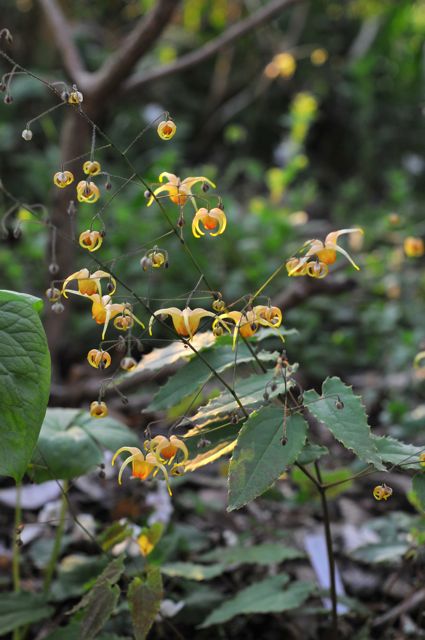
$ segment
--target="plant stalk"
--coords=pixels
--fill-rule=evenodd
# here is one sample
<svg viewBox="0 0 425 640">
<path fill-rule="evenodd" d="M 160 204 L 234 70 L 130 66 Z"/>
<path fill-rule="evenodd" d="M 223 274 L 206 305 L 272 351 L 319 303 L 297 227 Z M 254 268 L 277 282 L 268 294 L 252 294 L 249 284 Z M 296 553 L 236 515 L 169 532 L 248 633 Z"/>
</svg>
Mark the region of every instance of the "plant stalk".
<svg viewBox="0 0 425 640">
<path fill-rule="evenodd" d="M 62 489 L 61 506 L 59 518 L 59 522 L 57 528 L 54 543 L 48 565 L 47 565 L 44 578 L 43 591 L 46 595 L 49 591 L 59 555 L 60 555 L 62 539 L 65 526 L 65 521 L 68 507 L 67 494 L 69 487 L 68 481 L 65 480 Z"/>
</svg>

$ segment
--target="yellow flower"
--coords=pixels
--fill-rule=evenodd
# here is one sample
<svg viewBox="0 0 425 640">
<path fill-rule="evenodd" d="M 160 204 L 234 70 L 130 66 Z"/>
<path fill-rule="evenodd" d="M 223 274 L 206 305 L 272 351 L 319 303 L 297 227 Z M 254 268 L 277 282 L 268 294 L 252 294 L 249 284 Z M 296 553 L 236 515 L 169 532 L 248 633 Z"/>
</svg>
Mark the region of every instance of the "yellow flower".
<svg viewBox="0 0 425 640">
<path fill-rule="evenodd" d="M 114 324 L 115 328 L 121 331 L 126 331 L 131 328 L 134 324 L 133 318 L 129 316 L 119 315 L 114 319 Z"/>
<path fill-rule="evenodd" d="M 168 182 L 156 188 L 147 203 L 147 206 L 150 206 L 158 195 L 165 192 L 168 193 L 170 200 L 175 204 L 182 206 L 184 206 L 187 200 L 192 194 L 191 188 L 197 183 L 206 183 L 215 188 L 215 184 L 205 177 L 189 177 L 181 181 L 179 177 L 171 173 L 164 172 L 159 175 L 159 181 L 161 184 L 165 178 Z"/>
<path fill-rule="evenodd" d="M 103 324 L 104 326 L 102 334 L 102 339 L 104 339 L 108 325 L 110 320 L 121 314 L 124 317 L 130 317 L 132 321 L 136 321 L 144 330 L 145 326 L 132 312 L 129 303 L 112 303 L 112 298 L 108 295 L 100 296 L 99 294 L 95 294 L 88 297 L 92 300 L 92 316 L 97 324 Z"/>
<path fill-rule="evenodd" d="M 107 416 L 108 414 L 108 410 L 107 406 L 105 402 L 95 401 L 93 401 L 90 406 L 90 415 L 95 418 L 103 418 Z"/>
<path fill-rule="evenodd" d="M 423 256 L 425 252 L 424 243 L 422 239 L 417 237 L 410 236 L 405 239 L 403 245 L 405 254 L 409 257 L 419 257 Z"/>
<path fill-rule="evenodd" d="M 384 484 L 376 486 L 373 490 L 373 495 L 375 499 L 379 501 L 382 500 L 387 500 L 392 496 L 393 490 L 392 488 L 385 484 Z"/>
<path fill-rule="evenodd" d="M 105 351 L 96 349 L 92 349 L 88 352 L 87 359 L 90 365 L 95 368 L 105 369 L 109 367 L 111 363 L 111 357 L 109 353 Z"/>
<path fill-rule="evenodd" d="M 76 188 L 77 192 L 77 198 L 79 202 L 83 202 L 92 204 L 96 202 L 100 197 L 100 193 L 99 189 L 95 184 L 95 183 L 89 180 L 83 180 L 78 183 Z"/>
<path fill-rule="evenodd" d="M 60 188 L 64 188 L 70 185 L 74 180 L 74 175 L 69 171 L 59 171 L 54 174 L 53 181 L 56 186 Z"/>
<path fill-rule="evenodd" d="M 209 210 L 203 207 L 198 210 L 195 215 L 192 224 L 192 233 L 197 238 L 206 234 L 201 230 L 199 226 L 201 222 L 205 229 L 209 230 L 211 236 L 216 236 L 221 234 L 226 230 L 227 220 L 224 211 L 218 207 Z M 211 231 L 218 227 L 218 229 L 214 233 Z"/>
<path fill-rule="evenodd" d="M 220 335 L 221 326 L 231 334 L 231 330 L 226 320 L 232 321 L 235 326 L 233 330 L 233 349 L 235 348 L 236 340 L 239 333 L 243 338 L 248 338 L 254 335 L 258 330 L 260 326 L 278 328 L 282 321 L 282 311 L 277 307 L 270 307 L 263 305 L 258 305 L 245 312 L 236 311 L 232 311 L 219 315 L 214 321 L 212 327 L 215 335 Z"/>
<path fill-rule="evenodd" d="M 69 283 L 74 280 L 77 280 L 78 290 L 82 295 L 90 296 L 96 293 L 101 295 L 102 291 L 100 282 L 102 278 L 107 278 L 112 285 L 112 290 L 108 292 L 111 295 L 116 291 L 116 280 L 108 273 L 101 270 L 96 271 L 91 274 L 87 268 L 83 268 L 67 277 L 63 284 L 61 292 L 65 298 L 69 297 L 66 294 L 70 292 L 73 293 L 75 292 L 66 288 Z"/>
<path fill-rule="evenodd" d="M 328 265 L 332 265 L 336 261 L 337 253 L 338 252 L 344 255 L 354 267 L 355 269 L 359 270 L 359 268 L 354 262 L 349 254 L 336 243 L 340 235 L 351 233 L 363 233 L 363 229 L 353 228 L 351 229 L 344 229 L 332 232 L 327 235 L 324 242 L 317 239 L 310 240 L 305 243 L 304 247 L 308 249 L 304 257 L 300 258 L 292 257 L 286 262 L 286 266 L 289 276 L 293 276 L 308 275 L 312 277 L 322 278 L 326 276 L 328 272 Z M 318 262 L 318 266 L 315 265 L 315 261 L 310 261 L 314 256 Z"/>
<path fill-rule="evenodd" d="M 271 62 L 265 68 L 264 72 L 267 77 L 271 79 L 277 78 L 279 76 L 286 78 L 292 77 L 295 72 L 297 64 L 294 56 L 287 52 L 283 52 L 274 56 Z"/>
<path fill-rule="evenodd" d="M 159 470 L 163 473 L 170 496 L 172 493 L 169 484 L 169 480 L 168 473 L 165 467 L 157 458 L 153 453 L 147 453 L 146 457 L 138 447 L 122 447 L 117 450 L 112 459 L 111 464 L 114 465 L 116 459 L 121 453 L 126 452 L 130 453 L 130 455 L 121 466 L 118 477 L 118 483 L 122 485 L 122 475 L 125 468 L 130 464 L 132 465 L 132 477 L 135 477 L 145 481 L 152 473 L 154 477 Z"/>
<path fill-rule="evenodd" d="M 149 332 L 152 336 L 152 325 L 157 315 L 167 315 L 171 316 L 174 327 L 178 335 L 192 338 L 198 329 L 199 328 L 200 320 L 205 317 L 215 317 L 215 314 L 206 310 L 201 308 L 191 309 L 187 307 L 183 310 L 173 307 L 160 309 L 152 315 L 149 324 Z"/>
<path fill-rule="evenodd" d="M 160 138 L 164 140 L 169 140 L 175 135 L 176 131 L 176 126 L 173 120 L 169 120 L 160 122 L 157 128 L 157 132 Z"/>
<path fill-rule="evenodd" d="M 422 452 L 419 457 L 420 466 L 424 468 L 425 468 L 425 452 Z"/>
<path fill-rule="evenodd" d="M 144 271 L 151 267 L 154 268 L 159 268 L 163 266 L 168 269 L 168 252 L 155 246 L 155 247 L 147 252 L 145 256 L 141 259 L 140 263 Z"/>
<path fill-rule="evenodd" d="M 120 363 L 120 368 L 126 371 L 130 371 L 134 370 L 137 365 L 137 363 L 135 359 L 129 356 L 124 358 L 123 358 Z"/>
<path fill-rule="evenodd" d="M 86 175 L 94 176 L 100 173 L 101 169 L 101 165 L 98 161 L 94 161 L 88 160 L 90 161 L 86 161 L 83 165 L 83 170 Z"/>
<path fill-rule="evenodd" d="M 69 94 L 68 99 L 68 103 L 77 105 L 83 102 L 83 94 L 79 91 L 77 89 L 74 84 L 73 89 Z"/>
<path fill-rule="evenodd" d="M 328 57 L 328 53 L 326 49 L 320 48 L 318 48 L 313 50 L 310 56 L 310 59 L 313 65 L 317 66 L 321 66 L 322 65 L 327 61 Z"/>
<path fill-rule="evenodd" d="M 180 451 L 183 453 L 183 459 L 180 461 L 179 466 L 185 463 L 190 455 L 187 448 L 183 441 L 174 435 L 169 438 L 159 435 L 148 441 L 145 442 L 145 448 L 156 455 L 156 456 L 161 463 L 171 465 Z"/>
<path fill-rule="evenodd" d="M 97 231 L 86 230 L 80 234 L 79 238 L 79 242 L 80 246 L 86 249 L 91 252 L 93 252 L 99 249 L 103 242 L 103 236 L 101 232 Z"/>
</svg>

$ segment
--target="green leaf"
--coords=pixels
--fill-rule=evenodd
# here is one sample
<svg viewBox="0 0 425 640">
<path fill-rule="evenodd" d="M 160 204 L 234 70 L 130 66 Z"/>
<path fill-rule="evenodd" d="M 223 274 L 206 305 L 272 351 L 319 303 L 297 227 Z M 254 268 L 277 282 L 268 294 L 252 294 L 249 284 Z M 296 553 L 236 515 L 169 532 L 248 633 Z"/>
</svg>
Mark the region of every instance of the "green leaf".
<svg viewBox="0 0 425 640">
<path fill-rule="evenodd" d="M 203 562 L 214 561 L 218 561 L 226 566 L 231 565 L 253 564 L 266 565 L 271 565 L 278 564 L 284 561 L 296 559 L 304 557 L 304 554 L 295 548 L 286 546 L 278 543 L 266 543 L 247 547 L 240 546 L 225 548 L 217 548 L 205 554 L 200 558 Z"/>
<path fill-rule="evenodd" d="M 420 508 L 425 513 L 425 473 L 418 473 L 413 477 L 412 482 L 412 489 L 415 495 L 415 502 Z"/>
<path fill-rule="evenodd" d="M 267 578 L 242 590 L 233 598 L 228 599 L 208 616 L 200 628 L 205 628 L 212 625 L 226 622 L 236 616 L 242 614 L 275 613 L 294 609 L 302 605 L 314 590 L 314 584 L 305 582 L 295 582 L 282 592 L 281 588 L 288 582 L 289 578 L 284 575 L 280 575 Z"/>
<path fill-rule="evenodd" d="M 229 503 L 228 510 L 240 508 L 263 493 L 276 481 L 289 465 L 293 463 L 297 458 L 304 445 L 307 432 L 307 423 L 300 414 L 293 414 L 287 417 L 286 424 L 287 443 L 283 446 L 281 440 L 283 433 L 283 407 L 268 406 L 252 414 L 241 429 L 230 465 L 229 476 Z"/>
<path fill-rule="evenodd" d="M 252 375 L 247 378 L 239 379 L 235 385 L 235 391 L 241 402 L 244 407 L 253 409 L 259 405 L 264 403 L 264 394 L 267 385 L 273 381 L 273 374 L 271 371 L 267 373 Z M 198 426 L 203 426 L 209 424 L 212 420 L 216 420 L 220 417 L 228 417 L 235 410 L 240 410 L 239 406 L 230 392 L 226 389 L 217 397 L 212 400 L 204 407 L 200 408 L 196 414 L 191 418 L 191 423 Z M 270 399 L 285 391 L 285 382 L 282 380 L 277 383 L 273 390 L 268 385 L 267 389 Z M 295 384 L 288 378 L 286 388 L 289 389 Z M 295 364 L 291 370 L 295 371 Z"/>
<path fill-rule="evenodd" d="M 352 388 L 346 385 L 337 377 L 325 379 L 322 388 L 322 396 L 313 390 L 305 391 L 304 396 L 304 401 L 310 413 L 327 427 L 338 441 L 345 447 L 355 453 L 359 459 L 374 465 L 377 469 L 385 470 L 381 457 L 367 421 L 366 413 L 360 397 L 354 395 Z M 338 400 L 343 406 L 338 408 Z"/>
<path fill-rule="evenodd" d="M 76 424 L 75 419 L 79 410 L 67 409 L 48 409 L 41 431 L 38 444 L 32 460 L 33 468 L 33 477 L 36 482 L 43 482 L 50 479 L 72 479 L 88 472 L 103 462 L 103 456 L 100 449 L 86 431 Z"/>
<path fill-rule="evenodd" d="M 108 527 L 97 537 L 97 541 L 100 545 L 104 551 L 108 551 L 117 544 L 123 541 L 132 536 L 134 530 L 126 522 L 122 523 L 117 521 Z"/>
<path fill-rule="evenodd" d="M 357 548 L 351 554 L 354 559 L 367 563 L 385 563 L 396 564 L 409 548 L 408 542 L 390 542 L 388 543 L 382 542 L 380 543 L 372 544 Z"/>
<path fill-rule="evenodd" d="M 329 454 L 329 451 L 327 447 L 307 442 L 296 461 L 302 465 L 310 464 L 319 459 L 323 456 Z"/>
<path fill-rule="evenodd" d="M 112 614 L 118 601 L 120 594 L 120 589 L 118 585 L 111 586 L 111 584 L 104 582 L 95 585 L 90 592 L 93 596 L 89 605 L 85 611 L 81 623 L 81 637 L 85 640 L 92 640 L 101 630 Z"/>
<path fill-rule="evenodd" d="M 132 581 L 128 590 L 128 599 L 135 638 L 135 640 L 145 640 L 155 620 L 156 616 L 159 612 L 163 594 L 162 580 L 160 570 L 158 567 L 149 566 L 147 570 L 147 574 L 145 579 L 136 578 Z"/>
<path fill-rule="evenodd" d="M 50 358 L 45 333 L 38 314 L 42 307 L 42 301 L 36 298 L 8 291 L 0 291 L 0 371 L 1 375 L 0 394 L 0 402 L 2 417 L 0 423 L 0 475 L 12 476 L 17 483 L 22 479 L 34 450 L 46 410 L 50 387 Z"/>
<path fill-rule="evenodd" d="M 373 436 L 372 437 L 379 454 L 384 461 L 398 466 L 402 466 L 403 469 L 418 469 L 419 465 L 419 454 L 423 451 L 423 447 L 419 447 L 405 443 L 389 436 Z"/>
<path fill-rule="evenodd" d="M 50 408 L 46 414 L 40 434 L 39 441 L 32 460 L 32 474 L 35 481 L 40 482 L 50 479 L 71 479 L 87 473 L 103 462 L 102 446 L 113 451 L 122 446 L 136 446 L 140 444 L 135 435 L 124 425 L 113 419 L 108 417 L 101 420 L 91 417 L 89 413 L 74 409 Z"/>
<path fill-rule="evenodd" d="M 204 384 L 213 376 L 210 370 L 200 358 L 194 358 L 185 367 L 181 369 L 162 386 L 148 409 L 154 411 L 165 410 L 175 406 L 185 398 L 201 389 Z M 216 371 L 220 373 L 235 365 L 254 361 L 255 357 L 244 343 L 238 345 L 237 352 L 232 352 L 228 346 L 220 349 L 215 347 L 203 351 L 203 356 Z M 262 362 L 276 361 L 278 353 L 262 352 L 256 355 Z"/>
<path fill-rule="evenodd" d="M 186 562 L 167 563 L 161 567 L 161 572 L 170 577 L 181 577 L 190 580 L 201 581 L 213 579 L 228 569 L 224 564 L 205 565 Z"/>
<path fill-rule="evenodd" d="M 59 564 L 57 574 L 57 578 L 52 585 L 50 598 L 56 602 L 80 596 L 87 591 L 88 587 L 93 581 L 104 570 L 107 563 L 107 556 L 89 556 L 82 554 L 74 554 L 66 556 L 66 561 Z"/>
<path fill-rule="evenodd" d="M 48 606 L 43 596 L 24 592 L 18 593 L 2 593 L 0 599 L 0 636 L 3 637 L 8 633 L 19 627 L 37 622 L 52 616 L 54 611 L 52 607 Z"/>
<path fill-rule="evenodd" d="M 92 588 L 71 610 L 68 614 L 73 614 L 87 607 L 91 607 L 97 596 L 97 588 L 105 585 L 108 586 L 113 586 L 120 578 L 124 570 L 124 557 L 122 555 L 110 562 L 96 580 Z"/>
</svg>

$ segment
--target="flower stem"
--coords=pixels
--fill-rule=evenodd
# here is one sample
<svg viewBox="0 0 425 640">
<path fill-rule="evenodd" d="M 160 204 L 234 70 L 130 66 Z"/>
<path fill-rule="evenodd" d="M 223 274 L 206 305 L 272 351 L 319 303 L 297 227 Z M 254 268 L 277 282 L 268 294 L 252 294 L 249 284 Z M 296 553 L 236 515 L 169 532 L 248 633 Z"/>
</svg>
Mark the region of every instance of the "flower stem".
<svg viewBox="0 0 425 640">
<path fill-rule="evenodd" d="M 46 595 L 49 591 L 61 548 L 62 539 L 65 526 L 65 522 L 68 504 L 67 497 L 68 487 L 68 481 L 64 481 L 62 489 L 61 507 L 60 511 L 59 520 L 51 555 L 45 572 L 43 590 Z"/>
<path fill-rule="evenodd" d="M 20 590 L 20 540 L 18 534 L 18 529 L 21 523 L 22 512 L 21 505 L 21 484 L 16 484 L 16 491 L 15 516 L 14 524 L 13 541 L 12 571 L 14 592 L 19 594 Z M 20 628 L 16 628 L 13 632 L 13 640 L 20 640 Z"/>
<path fill-rule="evenodd" d="M 314 464 L 318 482 L 317 487 L 320 494 L 322 506 L 326 543 L 329 567 L 330 587 L 330 591 L 332 607 L 332 635 L 330 640 L 337 640 L 338 636 L 337 602 L 335 568 L 335 559 L 332 540 L 331 529 L 328 505 L 326 493 L 326 489 L 323 485 L 321 474 L 318 462 L 316 460 Z"/>
</svg>

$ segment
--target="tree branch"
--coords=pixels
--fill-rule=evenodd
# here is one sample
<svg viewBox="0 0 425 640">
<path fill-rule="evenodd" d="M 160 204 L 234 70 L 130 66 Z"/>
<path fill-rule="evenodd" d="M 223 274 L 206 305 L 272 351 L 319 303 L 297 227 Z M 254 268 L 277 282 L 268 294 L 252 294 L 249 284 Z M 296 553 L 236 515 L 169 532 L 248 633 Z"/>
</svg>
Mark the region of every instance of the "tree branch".
<svg viewBox="0 0 425 640">
<path fill-rule="evenodd" d="M 149 71 L 137 73 L 130 77 L 123 85 L 123 91 L 128 92 L 138 90 L 153 82 L 186 70 L 206 60 L 234 41 L 240 38 L 254 29 L 278 16 L 279 13 L 290 6 L 301 1 L 299 0 L 272 0 L 268 4 L 249 16 L 230 27 L 221 35 L 206 44 L 198 49 L 183 56 L 174 62 Z"/>
<path fill-rule="evenodd" d="M 39 0 L 41 6 L 49 24 L 57 47 L 62 55 L 64 66 L 70 77 L 81 89 L 84 89 L 85 80 L 89 75 L 86 70 L 77 48 L 73 40 L 69 24 L 60 7 L 55 0 Z"/>
<path fill-rule="evenodd" d="M 110 56 L 99 70 L 93 74 L 92 83 L 92 91 L 96 100 L 106 99 L 111 93 L 119 87 L 128 76 L 132 69 L 139 60 L 155 43 L 170 20 L 178 4 L 178 0 L 158 0 L 151 12 L 144 18 L 139 21 L 133 30 L 127 37 L 116 53 Z"/>
</svg>

